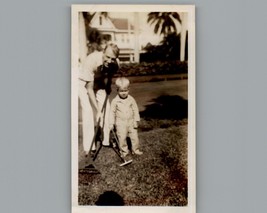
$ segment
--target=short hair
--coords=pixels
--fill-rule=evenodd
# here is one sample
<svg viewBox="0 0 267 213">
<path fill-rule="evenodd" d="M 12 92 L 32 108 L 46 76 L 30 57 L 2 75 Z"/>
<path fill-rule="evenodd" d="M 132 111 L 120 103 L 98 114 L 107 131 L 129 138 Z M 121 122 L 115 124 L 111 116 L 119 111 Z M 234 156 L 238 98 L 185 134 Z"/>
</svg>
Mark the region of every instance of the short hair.
<svg viewBox="0 0 267 213">
<path fill-rule="evenodd" d="M 129 79 L 128 79 L 124 77 L 120 77 L 116 79 L 115 84 L 119 90 L 119 88 L 128 88 L 130 84 L 130 83 Z"/>
<path fill-rule="evenodd" d="M 104 49 L 104 53 L 109 46 L 111 48 L 113 52 L 117 59 L 119 55 L 119 51 L 120 51 L 117 45 L 113 43 L 108 43 Z"/>
</svg>

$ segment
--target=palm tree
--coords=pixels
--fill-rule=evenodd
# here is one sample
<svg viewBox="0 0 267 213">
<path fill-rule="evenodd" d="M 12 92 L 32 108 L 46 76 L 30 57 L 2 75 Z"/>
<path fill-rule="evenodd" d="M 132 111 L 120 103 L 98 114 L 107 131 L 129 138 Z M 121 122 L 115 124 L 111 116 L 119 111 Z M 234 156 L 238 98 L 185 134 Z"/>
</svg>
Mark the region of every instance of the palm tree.
<svg viewBox="0 0 267 213">
<path fill-rule="evenodd" d="M 165 36 L 158 47 L 159 48 L 161 53 L 163 53 L 166 58 L 167 59 L 171 60 L 175 60 L 179 58 L 180 56 L 180 38 L 181 40 L 180 34 L 176 35 L 178 34 L 174 32 L 173 33 L 169 33 L 169 34 Z"/>
<path fill-rule="evenodd" d="M 169 34 L 170 33 L 177 32 L 175 21 L 176 20 L 180 23 L 182 22 L 178 13 L 174 12 L 152 12 L 148 14 L 148 17 L 147 22 L 151 24 L 155 24 L 154 31 L 155 34 L 159 33 L 165 36 Z"/>
<path fill-rule="evenodd" d="M 159 33 L 161 36 L 161 34 L 165 37 L 169 35 L 170 34 L 175 33 L 176 35 L 177 31 L 176 22 L 178 21 L 181 25 L 182 26 L 180 46 L 180 60 L 183 61 L 184 61 L 185 44 L 186 40 L 184 34 L 185 36 L 186 30 L 184 26 L 183 27 L 184 24 L 179 13 L 175 12 L 150 12 L 148 15 L 148 17 L 147 22 L 151 24 L 152 26 L 154 23 L 154 33 L 157 34 Z"/>
</svg>

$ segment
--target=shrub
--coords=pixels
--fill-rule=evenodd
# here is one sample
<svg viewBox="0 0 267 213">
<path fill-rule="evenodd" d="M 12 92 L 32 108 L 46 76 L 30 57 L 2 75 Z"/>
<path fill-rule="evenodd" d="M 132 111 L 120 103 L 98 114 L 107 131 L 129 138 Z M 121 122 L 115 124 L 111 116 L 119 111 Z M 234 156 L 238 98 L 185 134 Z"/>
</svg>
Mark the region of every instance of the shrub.
<svg viewBox="0 0 267 213">
<path fill-rule="evenodd" d="M 145 62 L 137 63 L 121 64 L 121 66 L 116 76 L 138 76 L 151 75 L 172 74 L 176 74 L 187 73 L 188 71 L 188 67 L 187 62 L 175 61 L 158 61 L 156 62 L 149 62 L 151 63 Z"/>
</svg>

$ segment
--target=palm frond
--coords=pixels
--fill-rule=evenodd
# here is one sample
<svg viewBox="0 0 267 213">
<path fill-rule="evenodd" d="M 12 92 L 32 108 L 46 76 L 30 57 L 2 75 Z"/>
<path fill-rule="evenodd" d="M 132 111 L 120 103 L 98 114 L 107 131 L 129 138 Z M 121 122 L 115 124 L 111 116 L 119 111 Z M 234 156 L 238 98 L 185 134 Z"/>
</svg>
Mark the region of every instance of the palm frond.
<svg viewBox="0 0 267 213">
<path fill-rule="evenodd" d="M 161 25 L 161 20 L 159 20 L 156 24 L 154 29 L 154 33 L 157 34 Z"/>
<path fill-rule="evenodd" d="M 155 24 L 154 29 L 154 33 L 158 33 L 165 35 L 175 32 L 176 33 L 177 31 L 175 21 L 176 20 L 180 23 L 182 22 L 180 16 L 177 12 L 152 12 L 148 14 L 147 23 L 150 23 L 151 25 Z"/>
<path fill-rule="evenodd" d="M 152 22 L 149 24 L 152 24 L 158 20 L 159 18 L 159 13 L 155 12 L 152 12 L 148 14 L 148 16 L 147 23 Z"/>
<path fill-rule="evenodd" d="M 171 14 L 174 19 L 178 21 L 179 21 L 180 25 L 182 22 L 182 21 L 180 17 L 179 13 L 174 12 L 174 13 Z"/>
</svg>

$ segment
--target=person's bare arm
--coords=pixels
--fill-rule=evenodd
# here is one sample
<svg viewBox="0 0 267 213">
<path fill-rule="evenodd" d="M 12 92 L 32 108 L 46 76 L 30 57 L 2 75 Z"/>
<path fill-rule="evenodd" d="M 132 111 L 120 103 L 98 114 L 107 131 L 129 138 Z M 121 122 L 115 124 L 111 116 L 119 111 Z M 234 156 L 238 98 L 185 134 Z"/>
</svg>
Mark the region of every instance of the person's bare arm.
<svg viewBox="0 0 267 213">
<path fill-rule="evenodd" d="M 86 87 L 90 103 L 92 104 L 92 106 L 96 113 L 96 118 L 95 116 L 96 121 L 99 119 L 100 115 L 100 109 L 99 111 L 97 103 L 95 93 L 93 89 L 94 82 L 93 81 L 89 81 L 86 85 Z"/>
<path fill-rule="evenodd" d="M 114 128 L 116 116 L 115 117 L 116 113 L 116 99 L 113 99 L 111 102 L 110 111 L 109 120 L 109 124 L 110 130 L 113 130 Z"/>
</svg>

